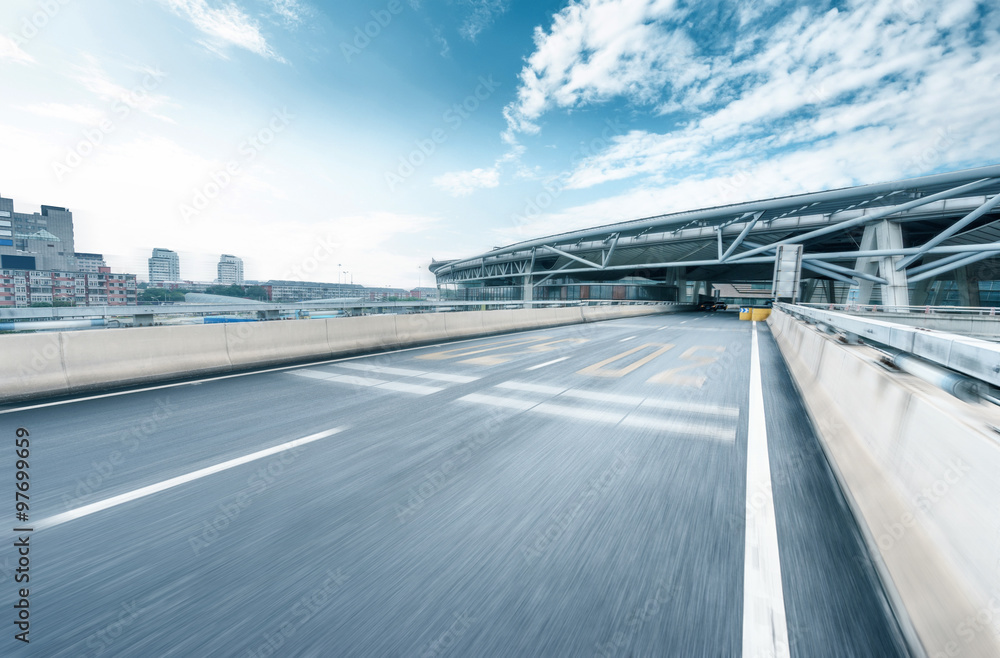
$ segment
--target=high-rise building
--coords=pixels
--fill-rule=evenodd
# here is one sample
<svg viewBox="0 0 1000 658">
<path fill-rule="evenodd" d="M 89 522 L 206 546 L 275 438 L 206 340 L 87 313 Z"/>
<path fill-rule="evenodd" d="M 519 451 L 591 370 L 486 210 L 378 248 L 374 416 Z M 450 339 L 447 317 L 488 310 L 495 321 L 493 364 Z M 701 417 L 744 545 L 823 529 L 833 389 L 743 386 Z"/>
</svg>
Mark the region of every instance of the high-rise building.
<svg viewBox="0 0 1000 658">
<path fill-rule="evenodd" d="M 149 274 L 149 283 L 172 281 L 180 281 L 179 255 L 170 249 L 154 248 L 151 256 L 148 260 Z"/>
<path fill-rule="evenodd" d="M 68 209 L 52 206 L 41 205 L 41 213 L 18 213 L 13 211 L 13 200 L 0 197 L 0 267 L 18 267 L 12 263 L 23 258 L 34 258 L 34 267 L 39 269 L 75 271 L 77 267 L 74 248 L 74 235 L 72 214 Z M 9 260 L 8 265 L 3 265 L 2 260 Z"/>
<path fill-rule="evenodd" d="M 221 285 L 230 285 L 235 284 L 242 285 L 244 282 L 244 275 L 243 262 L 241 258 L 227 254 L 222 254 L 217 267 L 218 271 L 218 280 Z"/>
</svg>

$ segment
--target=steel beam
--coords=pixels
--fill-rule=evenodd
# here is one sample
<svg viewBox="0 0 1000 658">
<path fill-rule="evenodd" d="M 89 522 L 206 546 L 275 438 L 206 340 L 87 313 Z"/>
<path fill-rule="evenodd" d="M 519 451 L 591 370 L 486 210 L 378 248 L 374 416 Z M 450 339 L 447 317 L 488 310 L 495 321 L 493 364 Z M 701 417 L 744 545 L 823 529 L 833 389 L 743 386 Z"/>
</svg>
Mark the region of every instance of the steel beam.
<svg viewBox="0 0 1000 658">
<path fill-rule="evenodd" d="M 985 178 L 895 206 L 890 207 L 866 216 L 840 222 L 795 236 L 781 241 L 781 243 L 793 244 L 831 233 L 841 231 L 859 225 L 868 223 L 924 205 L 948 198 L 983 187 L 995 182 L 995 178 Z M 762 247 L 733 256 L 733 261 L 764 252 L 766 250 Z"/>
<path fill-rule="evenodd" d="M 929 249 L 933 248 L 994 208 L 1000 203 L 1000 194 L 997 194 L 961 219 L 928 241 L 920 247 L 916 254 L 905 258 L 896 265 L 896 270 L 901 270 L 922 257 Z"/>
<path fill-rule="evenodd" d="M 754 214 L 752 218 L 743 229 L 736 239 L 725 252 L 721 255 L 719 260 L 722 262 L 726 262 L 730 255 L 742 244 L 749 233 L 763 214 L 763 212 L 761 211 Z"/>
<path fill-rule="evenodd" d="M 964 253 L 958 253 L 915 267 L 907 269 L 908 276 L 912 276 L 947 264 L 964 258 L 968 255 Z"/>
<path fill-rule="evenodd" d="M 619 238 L 619 234 L 615 234 L 613 240 L 606 257 L 602 263 L 602 269 L 606 268 L 611 261 L 612 256 L 615 249 L 617 245 Z"/>
<path fill-rule="evenodd" d="M 1000 254 L 1000 250 L 981 253 L 976 253 L 961 259 L 924 272 L 915 276 L 909 278 L 909 283 L 917 282 L 935 277 L 939 275 L 978 261 Z"/>
<path fill-rule="evenodd" d="M 1000 177 L 1000 164 L 975 169 L 931 175 L 908 180 L 888 182 L 773 199 L 736 204 L 725 208 L 725 214 L 779 210 L 811 204 L 851 199 L 863 196 L 874 197 L 880 195 L 928 186 L 960 183 L 965 181 Z M 609 235 L 613 233 L 640 230 L 647 227 L 674 226 L 698 220 L 713 220 L 721 214 L 722 208 L 710 208 L 700 210 L 664 215 L 658 215 L 615 224 L 600 226 L 518 243 L 475 257 L 461 260 L 446 266 L 441 269 L 465 267 L 477 257 L 510 253 L 558 241 L 564 242 Z"/>
<path fill-rule="evenodd" d="M 558 249 L 549 245 L 540 245 L 544 248 L 563 256 L 587 265 L 595 269 L 601 269 L 601 265 L 595 263 Z"/>
</svg>

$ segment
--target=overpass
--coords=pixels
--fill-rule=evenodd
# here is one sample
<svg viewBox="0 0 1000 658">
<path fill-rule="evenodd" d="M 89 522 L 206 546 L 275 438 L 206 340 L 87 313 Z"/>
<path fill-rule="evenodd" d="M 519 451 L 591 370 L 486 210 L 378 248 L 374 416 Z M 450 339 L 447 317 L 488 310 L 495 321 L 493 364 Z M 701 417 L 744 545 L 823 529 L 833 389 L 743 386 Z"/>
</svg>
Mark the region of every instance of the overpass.
<svg viewBox="0 0 1000 658">
<path fill-rule="evenodd" d="M 640 299 L 696 301 L 699 295 L 711 295 L 712 282 L 771 282 L 777 246 L 803 244 L 801 301 L 908 306 L 940 303 L 948 288 L 953 286 L 965 306 L 979 306 L 978 278 L 989 279 L 998 270 L 994 262 L 981 277 L 969 267 L 1000 254 L 1000 165 L 929 176 L 660 215 L 527 240 L 467 258 L 431 263 L 439 285 L 458 299 L 504 298 L 521 300 L 584 299 Z"/>
<path fill-rule="evenodd" d="M 32 646 L 3 637 L 3 655 L 700 656 L 1000 656 L 1000 395 L 997 317 L 987 309 L 861 304 L 846 297 L 820 304 L 776 303 L 767 322 L 741 321 L 736 313 L 697 313 L 687 300 L 583 305 L 581 300 L 489 304 L 489 310 L 0 335 L 0 430 L 12 439 L 24 428 L 30 456 L 3 452 L 3 472 L 30 471 L 29 497 L 0 558 L 7 583 L 26 567 L 14 542 L 30 544 L 30 593 L 5 592 L 11 619 L 29 609 Z"/>
</svg>

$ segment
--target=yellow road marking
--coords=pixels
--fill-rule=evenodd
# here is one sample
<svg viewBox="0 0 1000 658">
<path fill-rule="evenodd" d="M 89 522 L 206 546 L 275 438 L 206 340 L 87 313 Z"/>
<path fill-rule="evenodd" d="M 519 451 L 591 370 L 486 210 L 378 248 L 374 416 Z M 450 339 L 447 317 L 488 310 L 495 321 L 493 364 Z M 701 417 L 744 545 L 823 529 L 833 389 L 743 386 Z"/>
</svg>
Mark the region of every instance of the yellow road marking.
<svg viewBox="0 0 1000 658">
<path fill-rule="evenodd" d="M 577 374 L 582 374 L 603 377 L 620 378 L 654 359 L 674 347 L 674 344 L 652 343 L 646 343 L 577 371 Z M 605 369 L 604 366 L 651 347 L 659 347 L 655 351 L 622 368 L 614 369 Z"/>
<path fill-rule="evenodd" d="M 680 359 L 695 361 L 693 363 L 666 370 L 650 378 L 646 383 L 660 383 L 701 388 L 707 379 L 706 375 L 682 375 L 677 373 L 713 363 L 718 360 L 725 351 L 725 347 L 719 346 L 695 346 L 680 354 Z M 716 356 L 697 356 L 696 354 L 699 350 L 715 352 Z"/>
</svg>

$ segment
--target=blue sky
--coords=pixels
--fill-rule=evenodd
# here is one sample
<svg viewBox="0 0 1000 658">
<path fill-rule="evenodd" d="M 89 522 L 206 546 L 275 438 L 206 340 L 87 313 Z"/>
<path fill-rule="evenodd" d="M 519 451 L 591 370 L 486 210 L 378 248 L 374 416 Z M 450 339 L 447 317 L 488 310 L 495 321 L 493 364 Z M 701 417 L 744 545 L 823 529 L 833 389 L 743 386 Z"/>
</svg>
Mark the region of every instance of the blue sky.
<svg viewBox="0 0 1000 658">
<path fill-rule="evenodd" d="M 5 97 L 0 107 L 0 191 L 25 212 L 47 203 L 75 211 L 78 251 L 104 251 L 114 268 L 146 275 L 145 259 L 153 246 L 179 250 L 185 279 L 211 280 L 220 252 L 243 256 L 248 277 L 336 281 L 344 269 L 365 285 L 427 285 L 429 260 L 468 256 L 511 241 L 620 219 L 995 163 L 1000 159 L 1000 10 L 994 2 L 913 0 L 838 2 L 681 2 L 673 0 L 597 0 L 517 3 L 512 0 L 403 0 L 345 3 L 292 0 L 6 0 L 0 7 L 0 74 Z"/>
</svg>

